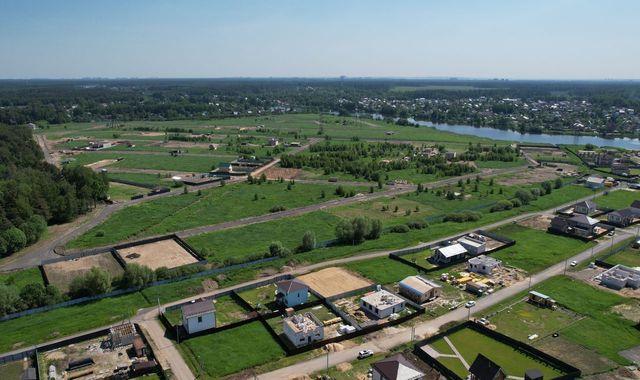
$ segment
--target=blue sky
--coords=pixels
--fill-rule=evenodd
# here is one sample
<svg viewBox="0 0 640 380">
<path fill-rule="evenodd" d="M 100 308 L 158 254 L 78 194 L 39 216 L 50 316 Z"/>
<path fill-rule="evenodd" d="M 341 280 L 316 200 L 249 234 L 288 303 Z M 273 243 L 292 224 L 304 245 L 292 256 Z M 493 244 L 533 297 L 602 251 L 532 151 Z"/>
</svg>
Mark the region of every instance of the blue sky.
<svg viewBox="0 0 640 380">
<path fill-rule="evenodd" d="M 63 0 L 0 0 L 0 78 L 157 77 L 326 77 L 330 76 L 441 77 L 584 79 L 640 79 L 640 21 L 640 0 L 601 1 L 589 0 L 434 1 L 318 0 L 314 1 L 246 0 L 127 0 Z"/>
</svg>

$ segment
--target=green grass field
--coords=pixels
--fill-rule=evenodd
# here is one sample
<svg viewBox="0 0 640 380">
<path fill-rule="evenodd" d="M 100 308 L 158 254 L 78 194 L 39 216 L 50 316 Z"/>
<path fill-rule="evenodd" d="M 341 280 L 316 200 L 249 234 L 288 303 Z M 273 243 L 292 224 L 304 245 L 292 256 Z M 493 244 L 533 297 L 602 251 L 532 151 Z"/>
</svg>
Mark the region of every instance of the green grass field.
<svg viewBox="0 0 640 380">
<path fill-rule="evenodd" d="M 632 190 L 629 191 L 622 190 L 610 192 L 608 195 L 599 196 L 595 201 L 598 206 L 606 208 L 619 209 L 623 208 L 630 207 L 631 203 L 636 200 L 640 200 L 640 193 L 636 191 Z"/>
<path fill-rule="evenodd" d="M 6 285 L 11 285 L 15 286 L 19 289 L 21 289 L 25 286 L 32 283 L 36 283 L 44 285 L 44 280 L 40 271 L 38 267 L 26 269 L 9 272 L 0 273 L 0 283 Z"/>
<path fill-rule="evenodd" d="M 389 284 L 395 285 L 398 282 L 409 276 L 417 274 L 417 270 L 398 261 L 385 257 L 382 258 L 378 258 L 348 263 L 341 266 L 344 268 L 359 274 L 375 283 L 384 285 Z"/>
<path fill-rule="evenodd" d="M 97 152 L 93 153 L 83 153 L 74 157 L 74 161 L 69 165 L 86 165 L 94 163 L 101 160 L 112 159 L 122 157 L 125 159 L 104 167 L 109 170 L 110 167 L 126 169 L 136 169 L 159 170 L 182 172 L 208 172 L 217 167 L 219 163 L 229 161 L 237 158 L 237 155 L 195 156 L 182 156 L 174 157 L 167 154 L 131 154 L 124 152 Z"/>
<path fill-rule="evenodd" d="M 562 335 L 568 340 L 586 347 L 620 364 L 628 364 L 628 360 L 620 356 L 618 352 L 638 345 L 640 341 L 640 331 L 634 328 L 635 323 L 613 312 L 612 308 L 617 305 L 624 304 L 634 304 L 638 305 L 638 301 L 622 297 L 612 292 L 601 290 L 577 280 L 563 276 L 559 276 L 546 281 L 536 287 L 537 290 L 554 298 L 557 302 L 578 313 L 588 317 L 562 330 Z"/>
<path fill-rule="evenodd" d="M 138 309 L 151 306 L 141 293 L 136 292 L 127 295 L 99 300 L 94 302 L 62 308 L 22 317 L 16 319 L 0 322 L 0 328 L 3 332 L 0 336 L 0 352 L 4 352 L 19 348 L 28 346 L 48 340 L 111 324 L 133 315 Z"/>
<path fill-rule="evenodd" d="M 111 179 L 118 179 L 131 181 L 136 182 L 142 184 L 156 186 L 168 186 L 172 184 L 171 180 L 163 177 L 156 174 L 136 173 L 117 173 L 109 172 L 107 176 Z"/>
<path fill-rule="evenodd" d="M 178 345 L 179 350 L 187 363 L 201 379 L 215 379 L 284 357 L 284 352 L 260 322 L 253 322 L 240 327 L 190 339 Z M 222 352 L 224 357 L 221 357 Z"/>
<path fill-rule="evenodd" d="M 522 377 L 527 369 L 533 368 L 537 368 L 542 371 L 544 378 L 553 378 L 562 375 L 558 370 L 534 358 L 516 350 L 505 344 L 470 329 L 463 329 L 447 336 L 468 364 L 471 365 L 479 353 L 481 353 L 502 367 L 508 376 L 513 376 Z M 468 370 L 466 370 L 458 358 L 445 358 L 438 358 L 438 360 L 462 378 L 466 378 L 468 374 Z M 442 337 L 438 340 L 434 341 L 435 347 L 443 347 L 446 343 Z M 449 349 L 447 353 L 452 352 Z"/>
<path fill-rule="evenodd" d="M 497 331 L 506 335 L 524 342 L 532 343 L 528 338 L 530 335 L 537 334 L 539 339 L 543 338 L 566 327 L 579 320 L 580 316 L 566 312 L 560 309 L 554 310 L 547 308 L 541 308 L 524 301 L 521 301 L 507 308 L 500 308 L 485 312 L 483 315 L 493 314 L 494 310 L 501 310 L 497 314 L 490 317 L 490 322 L 496 326 Z"/>
<path fill-rule="evenodd" d="M 609 257 L 605 260 L 606 262 L 614 265 L 619 264 L 625 265 L 631 267 L 640 267 L 640 249 L 634 248 L 629 247 Z"/>
<path fill-rule="evenodd" d="M 123 184 L 119 183 L 111 182 L 109 186 L 108 196 L 114 201 L 125 201 L 130 200 L 132 196 L 140 194 L 145 194 L 149 192 L 149 189 L 140 187 Z"/>
<path fill-rule="evenodd" d="M 68 248 L 85 248 L 110 244 L 132 238 L 138 238 L 150 235 L 163 234 L 199 226 L 219 223 L 255 215 L 268 214 L 270 209 L 275 206 L 284 206 L 288 208 L 294 208 L 335 199 L 334 186 L 313 184 L 296 184 L 288 191 L 286 183 L 276 183 L 257 185 L 251 185 L 246 182 L 202 191 L 201 197 L 194 191 L 182 195 L 162 198 L 125 208 L 112 215 L 109 219 L 68 244 Z M 324 189 L 326 197 L 321 199 L 321 193 Z M 104 236 L 97 236 L 98 231 L 104 232 Z"/>
<path fill-rule="evenodd" d="M 586 242 L 568 237 L 551 234 L 544 231 L 524 227 L 517 225 L 506 225 L 492 231 L 494 233 L 515 240 L 516 244 L 512 246 L 493 253 L 492 257 L 503 261 L 504 264 L 516 267 L 524 270 L 530 273 L 536 273 L 556 263 L 564 260 L 578 253 L 591 248 L 594 243 L 590 242 Z"/>
</svg>

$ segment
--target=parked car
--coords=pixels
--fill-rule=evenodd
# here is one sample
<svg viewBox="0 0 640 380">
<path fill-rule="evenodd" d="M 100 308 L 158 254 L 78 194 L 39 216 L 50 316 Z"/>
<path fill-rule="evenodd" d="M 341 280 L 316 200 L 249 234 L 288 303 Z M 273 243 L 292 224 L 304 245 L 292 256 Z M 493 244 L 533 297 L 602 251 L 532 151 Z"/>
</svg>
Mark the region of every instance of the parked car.
<svg viewBox="0 0 640 380">
<path fill-rule="evenodd" d="M 489 324 L 489 320 L 485 318 L 482 318 L 478 320 L 478 323 L 484 326 L 488 325 Z"/>
<path fill-rule="evenodd" d="M 372 350 L 361 350 L 363 351 L 359 351 L 358 355 L 358 359 L 363 359 L 371 356 L 374 354 Z"/>
<path fill-rule="evenodd" d="M 577 261 L 573 260 L 575 261 L 571 261 L 570 265 L 573 267 L 577 266 L 578 262 L 577 264 Z"/>
<path fill-rule="evenodd" d="M 614 236 L 615 234 L 615 230 L 613 230 L 609 232 L 608 235 L 609 236 Z"/>
<path fill-rule="evenodd" d="M 465 308 L 470 308 L 476 305 L 476 302 L 474 301 L 469 301 L 465 303 Z"/>
</svg>

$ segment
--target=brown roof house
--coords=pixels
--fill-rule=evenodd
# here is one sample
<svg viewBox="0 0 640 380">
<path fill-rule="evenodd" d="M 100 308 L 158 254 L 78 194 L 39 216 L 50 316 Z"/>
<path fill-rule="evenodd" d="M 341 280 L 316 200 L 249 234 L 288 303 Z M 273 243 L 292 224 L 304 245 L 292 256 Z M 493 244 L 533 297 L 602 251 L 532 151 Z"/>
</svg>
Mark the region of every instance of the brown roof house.
<svg viewBox="0 0 640 380">
<path fill-rule="evenodd" d="M 425 375 L 413 365 L 401 354 L 397 354 L 390 357 L 379 361 L 372 364 L 372 380 L 417 380 L 424 379 Z"/>
</svg>

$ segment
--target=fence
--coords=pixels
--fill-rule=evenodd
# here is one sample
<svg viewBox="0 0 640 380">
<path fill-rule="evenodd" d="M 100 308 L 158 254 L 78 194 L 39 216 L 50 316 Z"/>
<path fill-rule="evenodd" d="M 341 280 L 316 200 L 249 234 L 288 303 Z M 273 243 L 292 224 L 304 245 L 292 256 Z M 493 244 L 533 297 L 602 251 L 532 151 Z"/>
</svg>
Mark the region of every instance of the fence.
<svg viewBox="0 0 640 380">
<path fill-rule="evenodd" d="M 537 349 L 529 345 L 489 329 L 477 323 L 471 321 L 467 321 L 445 331 L 430 337 L 417 343 L 414 347 L 414 353 L 428 364 L 436 369 L 442 374 L 449 379 L 462 379 L 420 348 L 451 334 L 464 329 L 470 329 L 475 331 L 490 338 L 498 341 L 511 347 L 515 350 L 534 358 L 564 373 L 564 375 L 554 378 L 555 380 L 573 379 L 581 377 L 581 371 L 577 368 Z"/>
<path fill-rule="evenodd" d="M 138 182 L 128 180 L 113 178 L 109 177 L 109 181 L 128 185 L 145 188 L 152 189 L 156 187 L 158 185 L 149 184 Z"/>
</svg>

